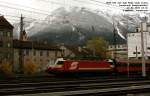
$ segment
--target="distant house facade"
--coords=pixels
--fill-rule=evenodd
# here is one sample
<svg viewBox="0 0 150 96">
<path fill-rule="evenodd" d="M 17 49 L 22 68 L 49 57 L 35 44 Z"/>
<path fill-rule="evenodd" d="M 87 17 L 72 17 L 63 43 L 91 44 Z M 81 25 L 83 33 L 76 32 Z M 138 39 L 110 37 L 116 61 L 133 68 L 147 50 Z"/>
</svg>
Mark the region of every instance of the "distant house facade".
<svg viewBox="0 0 150 96">
<path fill-rule="evenodd" d="M 3 17 L 5 16 L 0 16 L 0 63 L 1 63 L 5 60 L 6 61 L 10 64 L 13 64 L 13 26 Z"/>
<path fill-rule="evenodd" d="M 60 46 L 60 48 L 62 51 L 62 57 L 70 59 L 68 58 L 71 58 L 74 59 L 72 58 L 77 59 L 89 59 L 93 57 L 94 59 L 93 52 L 92 51 L 85 47 L 77 46 Z"/>
<path fill-rule="evenodd" d="M 125 44 L 119 44 L 115 45 L 109 45 L 108 52 L 109 53 L 111 58 L 112 58 L 121 59 L 119 60 L 123 59 L 127 59 L 128 56 L 127 51 L 127 45 Z"/>
<path fill-rule="evenodd" d="M 22 49 L 23 54 L 22 59 L 23 57 L 22 61 L 23 59 L 23 64 L 27 64 L 27 63 L 31 62 L 37 65 L 38 66 L 38 70 L 39 72 L 44 71 L 45 71 L 46 67 L 47 69 L 48 64 L 54 64 L 55 60 L 59 57 L 61 57 L 62 51 L 63 50 L 60 50 L 57 46 L 53 46 L 49 44 L 42 43 L 30 41 L 24 41 L 14 40 L 13 43 L 14 43 L 13 48 L 14 46 L 14 67 L 16 71 L 19 70 L 20 66 L 19 68 L 20 64 L 19 66 L 19 50 Z"/>
</svg>

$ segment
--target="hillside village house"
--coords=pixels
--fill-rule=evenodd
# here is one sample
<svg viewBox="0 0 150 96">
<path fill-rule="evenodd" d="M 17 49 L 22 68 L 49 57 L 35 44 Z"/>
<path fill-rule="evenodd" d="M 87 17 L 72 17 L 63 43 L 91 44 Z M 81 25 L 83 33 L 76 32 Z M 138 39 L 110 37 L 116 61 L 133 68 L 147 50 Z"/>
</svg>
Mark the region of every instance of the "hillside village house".
<svg viewBox="0 0 150 96">
<path fill-rule="evenodd" d="M 0 16 L 0 62 L 1 64 L 4 60 L 11 64 L 13 64 L 13 26 L 3 17 L 5 16 Z"/>
<path fill-rule="evenodd" d="M 93 58 L 97 59 L 95 55 L 94 57 L 94 52 L 93 51 L 89 49 L 84 46 L 68 46 L 64 45 L 66 46 L 60 46 L 60 48 L 62 51 L 62 57 L 67 58 L 82 59 L 95 59 Z"/>
<path fill-rule="evenodd" d="M 127 52 L 127 45 L 125 44 L 118 44 L 114 45 L 109 45 L 108 52 L 108 54 L 112 55 L 109 57 L 114 58 L 121 60 L 127 60 L 128 55 Z"/>
</svg>

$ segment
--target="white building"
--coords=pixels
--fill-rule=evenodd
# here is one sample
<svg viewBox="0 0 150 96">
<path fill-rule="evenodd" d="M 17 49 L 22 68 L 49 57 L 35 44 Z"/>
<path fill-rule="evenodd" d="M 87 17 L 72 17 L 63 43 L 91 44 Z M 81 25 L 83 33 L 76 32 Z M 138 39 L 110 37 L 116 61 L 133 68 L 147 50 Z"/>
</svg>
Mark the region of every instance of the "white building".
<svg viewBox="0 0 150 96">
<path fill-rule="evenodd" d="M 115 45 L 109 45 L 108 51 L 111 56 L 111 58 L 115 58 L 121 60 L 127 59 L 127 45 L 125 44 L 119 44 Z M 115 56 L 114 57 L 114 55 L 115 55 Z"/>
<path fill-rule="evenodd" d="M 141 53 L 141 27 L 137 28 L 136 32 L 129 33 L 127 34 L 128 46 L 128 56 L 129 58 L 133 58 L 137 59 L 141 58 L 142 54 Z M 144 47 L 144 51 L 145 55 L 144 53 L 146 59 L 150 59 L 150 25 L 147 23 L 142 23 L 143 29 L 143 33 Z"/>
</svg>

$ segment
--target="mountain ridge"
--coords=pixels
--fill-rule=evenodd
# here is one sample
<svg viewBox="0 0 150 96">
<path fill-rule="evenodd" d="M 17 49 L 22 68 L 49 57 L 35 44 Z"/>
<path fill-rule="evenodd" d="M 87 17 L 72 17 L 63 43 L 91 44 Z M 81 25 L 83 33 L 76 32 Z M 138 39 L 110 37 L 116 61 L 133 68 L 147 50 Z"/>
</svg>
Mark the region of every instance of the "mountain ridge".
<svg viewBox="0 0 150 96">
<path fill-rule="evenodd" d="M 85 44 L 87 40 L 94 36 L 100 36 L 107 40 L 110 44 L 112 44 L 113 38 L 113 32 L 114 28 L 116 29 L 117 39 L 117 43 L 125 43 L 126 41 L 126 36 L 127 32 L 134 32 L 136 27 L 138 26 L 139 22 L 141 22 L 141 17 L 139 17 L 139 14 L 135 14 L 131 15 L 127 14 L 113 14 L 110 12 L 106 12 L 102 10 L 99 10 L 99 12 L 92 11 L 86 8 L 80 8 L 76 7 L 69 10 L 65 9 L 64 7 L 60 7 L 52 12 L 52 15 L 47 16 L 44 20 L 48 22 L 43 22 L 33 21 L 27 26 L 26 26 L 29 37 L 34 40 L 45 40 L 49 42 L 58 43 L 63 43 L 68 45 L 71 44 Z"/>
</svg>

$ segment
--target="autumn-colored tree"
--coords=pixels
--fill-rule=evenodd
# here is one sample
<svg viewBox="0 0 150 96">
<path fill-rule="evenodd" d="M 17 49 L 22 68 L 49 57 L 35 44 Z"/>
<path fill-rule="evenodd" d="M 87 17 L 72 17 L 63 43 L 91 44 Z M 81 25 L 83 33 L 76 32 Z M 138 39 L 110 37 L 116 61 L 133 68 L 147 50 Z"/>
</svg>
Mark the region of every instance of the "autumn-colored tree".
<svg viewBox="0 0 150 96">
<path fill-rule="evenodd" d="M 36 74 L 38 70 L 38 68 L 37 64 L 35 64 L 31 58 L 31 56 L 28 61 L 29 62 L 26 62 L 23 66 L 23 71 L 26 76 L 32 76 Z"/>
<path fill-rule="evenodd" d="M 86 47 L 92 51 L 93 56 L 98 56 L 101 58 L 99 59 L 104 59 L 108 57 L 107 51 L 108 47 L 108 44 L 103 38 L 99 37 L 93 37 L 93 38 L 87 41 L 86 46 Z"/>
<path fill-rule="evenodd" d="M 3 60 L 0 65 L 0 72 L 6 77 L 12 77 L 16 74 L 13 73 L 12 64 L 10 64 L 7 60 Z"/>
</svg>

